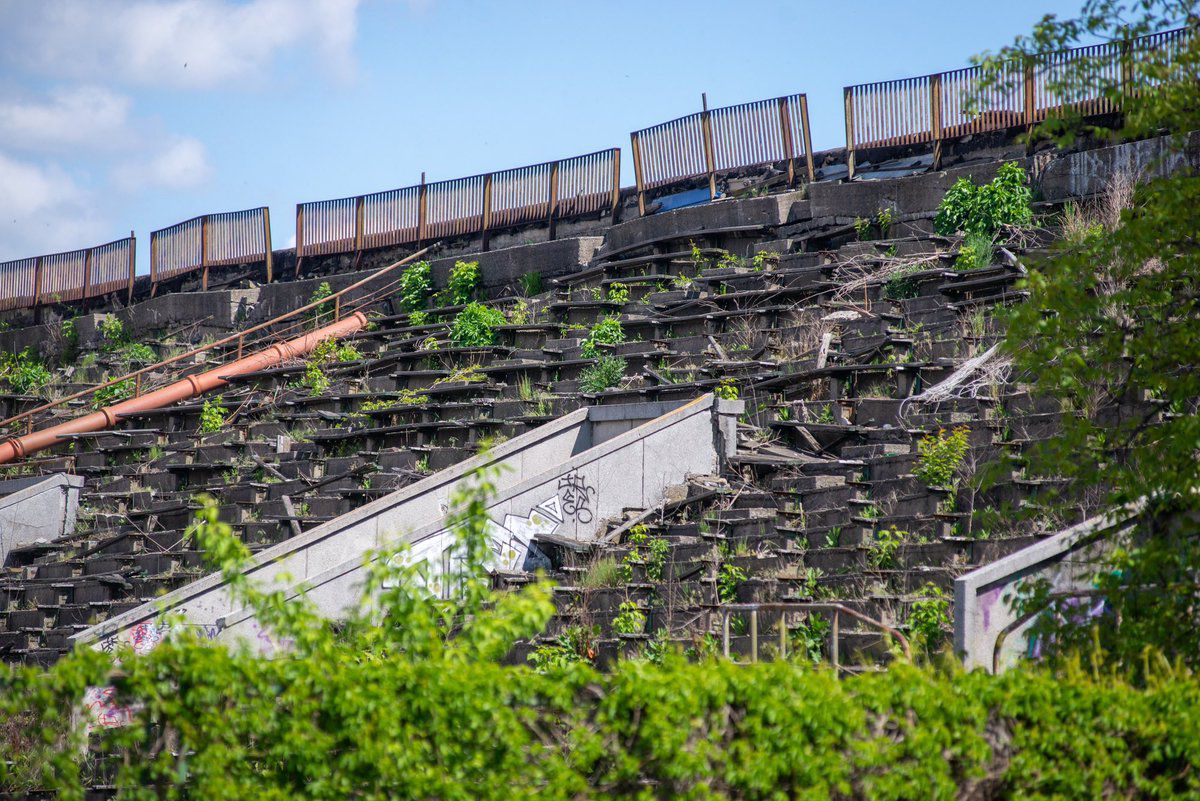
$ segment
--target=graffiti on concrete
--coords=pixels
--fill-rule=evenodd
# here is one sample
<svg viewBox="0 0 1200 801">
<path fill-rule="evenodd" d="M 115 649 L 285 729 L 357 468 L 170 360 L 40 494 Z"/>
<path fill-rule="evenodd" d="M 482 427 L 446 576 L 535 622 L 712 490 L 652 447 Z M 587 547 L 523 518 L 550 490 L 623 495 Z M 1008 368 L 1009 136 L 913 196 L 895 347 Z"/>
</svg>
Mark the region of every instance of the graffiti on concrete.
<svg viewBox="0 0 1200 801">
<path fill-rule="evenodd" d="M 593 513 L 591 509 L 591 499 L 596 493 L 595 487 L 589 486 L 584 478 L 577 471 L 573 470 L 558 479 L 558 496 L 564 513 L 582 524 L 592 523 Z"/>
<path fill-rule="evenodd" d="M 86 688 L 83 705 L 85 717 L 85 728 L 87 732 L 98 729 L 116 728 L 131 725 L 136 707 L 120 705 L 115 702 L 115 688 L 111 686 L 95 687 Z"/>
<path fill-rule="evenodd" d="M 530 542 L 537 536 L 550 534 L 565 520 L 565 514 L 559 496 L 555 495 L 538 504 L 525 515 L 506 514 L 502 523 L 489 519 L 486 531 L 489 544 L 489 558 L 485 566 L 489 571 L 515 571 L 521 569 L 528 554 Z M 433 595 L 445 599 L 453 597 L 461 585 L 461 579 L 467 572 L 466 555 L 458 540 L 457 528 L 446 528 L 419 542 L 411 550 L 393 557 L 395 567 L 423 564 L 420 574 L 424 588 Z"/>
</svg>

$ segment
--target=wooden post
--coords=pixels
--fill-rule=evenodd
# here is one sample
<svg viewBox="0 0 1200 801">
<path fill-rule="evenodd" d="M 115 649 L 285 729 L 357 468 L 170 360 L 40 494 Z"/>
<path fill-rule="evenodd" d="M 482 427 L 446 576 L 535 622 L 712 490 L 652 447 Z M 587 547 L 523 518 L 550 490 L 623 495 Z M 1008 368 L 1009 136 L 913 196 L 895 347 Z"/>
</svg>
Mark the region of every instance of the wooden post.
<svg viewBox="0 0 1200 801">
<path fill-rule="evenodd" d="M 481 231 L 482 244 L 481 249 L 486 252 L 488 248 L 489 231 L 491 222 L 492 188 L 492 181 L 493 177 L 492 173 L 486 173 L 483 181 L 482 204 Z"/>
<path fill-rule="evenodd" d="M 620 219 L 621 203 L 620 192 L 621 153 L 620 148 L 615 148 L 613 158 L 612 194 L 611 207 L 611 218 L 612 224 L 618 223 Z"/>
<path fill-rule="evenodd" d="M 931 132 L 934 143 L 934 151 L 932 168 L 937 171 L 940 167 L 942 152 L 943 126 L 941 111 L 942 107 L 942 74 L 930 75 L 930 110 Z"/>
<path fill-rule="evenodd" d="M 853 87 L 845 87 L 844 92 L 844 106 L 846 141 L 846 156 L 848 172 L 847 180 L 853 180 L 855 169 L 854 133 L 853 112 Z"/>
<path fill-rule="evenodd" d="M 779 658 L 784 661 L 787 657 L 787 630 L 786 619 L 787 611 L 780 611 L 778 626 L 779 630 Z"/>
<path fill-rule="evenodd" d="M 267 283 L 271 283 L 273 279 L 273 258 L 271 232 L 269 211 L 269 207 L 263 207 L 263 224 L 265 249 L 266 279 Z"/>
<path fill-rule="evenodd" d="M 135 278 L 136 242 L 135 232 L 131 230 L 130 235 L 130 239 L 128 263 L 128 281 L 127 304 L 131 304 L 134 290 Z"/>
<path fill-rule="evenodd" d="M 549 180 L 548 225 L 548 240 L 555 240 L 559 181 L 559 161 L 555 161 L 551 165 Z"/>
<path fill-rule="evenodd" d="M 788 187 L 794 186 L 795 176 L 793 142 L 789 109 L 789 100 L 787 96 L 778 98 L 778 107 L 782 139 L 783 151 L 787 166 Z"/>
<path fill-rule="evenodd" d="M 207 291 L 209 279 L 208 249 L 209 245 L 209 215 L 204 215 L 201 219 L 201 256 L 202 278 L 202 290 Z"/>
<path fill-rule="evenodd" d="M 81 301 L 86 301 L 89 297 L 91 285 L 91 272 L 93 252 L 93 248 L 88 248 L 85 252 L 83 270 L 83 274 Z"/>
<path fill-rule="evenodd" d="M 716 196 L 715 169 L 714 151 L 712 138 L 710 114 L 707 105 L 706 93 L 702 93 L 702 114 L 701 118 L 704 152 L 709 184 L 710 200 L 715 200 Z"/>
<path fill-rule="evenodd" d="M 301 261 L 304 255 L 303 222 L 304 217 L 303 208 L 303 204 L 298 203 L 296 209 L 296 235 L 295 264 L 294 273 L 295 277 L 299 277 Z"/>
<path fill-rule="evenodd" d="M 643 185 L 643 174 L 639 138 L 638 132 L 631 132 L 631 144 L 635 176 L 635 181 L 639 212 L 639 216 L 645 216 L 645 201 Z"/>
<path fill-rule="evenodd" d="M 803 144 L 806 161 L 806 166 L 809 183 L 812 183 L 815 179 L 815 173 L 807 101 L 806 94 L 801 94 L 799 99 L 800 105 Z"/>
<path fill-rule="evenodd" d="M 728 610 L 723 610 L 723 654 L 727 659 L 730 655 L 730 622 Z"/>
<path fill-rule="evenodd" d="M 422 170 L 418 196 L 418 211 L 417 240 L 418 248 L 422 247 L 427 235 L 427 193 L 426 174 Z"/>
</svg>

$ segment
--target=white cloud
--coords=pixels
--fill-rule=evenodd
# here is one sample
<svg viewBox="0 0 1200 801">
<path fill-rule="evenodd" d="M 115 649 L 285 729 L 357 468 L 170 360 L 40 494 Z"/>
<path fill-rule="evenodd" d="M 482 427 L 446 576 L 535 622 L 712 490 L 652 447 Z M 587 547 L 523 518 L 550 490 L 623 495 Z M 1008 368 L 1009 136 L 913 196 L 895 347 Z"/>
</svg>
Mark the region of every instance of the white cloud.
<svg viewBox="0 0 1200 801">
<path fill-rule="evenodd" d="M 9 58 L 24 69 L 92 81 L 97 74 L 141 84 L 189 88 L 209 88 L 236 80 L 254 80 L 269 67 L 280 51 L 293 47 L 314 48 L 333 71 L 346 75 L 352 68 L 352 51 L 359 0 L 250 0 L 244 3 L 227 0 L 60 0 L 56 2 L 18 3 L 11 13 Z"/>
<path fill-rule="evenodd" d="M 98 205 L 90 193 L 78 185 L 60 167 L 16 160 L 0 152 L 0 261 L 76 248 L 101 241 L 106 228 L 97 213 Z"/>
<path fill-rule="evenodd" d="M 123 190 L 133 192 L 146 188 L 185 189 L 200 185 L 209 178 L 211 171 L 204 145 L 199 140 L 189 137 L 177 137 L 156 153 L 118 165 L 113 171 L 114 182 Z"/>
<path fill-rule="evenodd" d="M 37 153 L 72 152 L 80 149 L 108 151 L 124 149 L 132 145 L 129 113 L 132 103 L 130 98 L 95 85 L 56 89 L 46 99 L 0 99 L 0 140 L 13 149 Z"/>
</svg>

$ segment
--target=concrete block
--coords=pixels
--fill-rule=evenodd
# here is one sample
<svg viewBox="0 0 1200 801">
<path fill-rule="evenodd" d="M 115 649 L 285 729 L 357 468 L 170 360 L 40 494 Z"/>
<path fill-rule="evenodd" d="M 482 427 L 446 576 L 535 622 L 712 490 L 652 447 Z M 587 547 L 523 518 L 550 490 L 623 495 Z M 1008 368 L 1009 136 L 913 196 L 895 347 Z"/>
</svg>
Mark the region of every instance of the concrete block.
<svg viewBox="0 0 1200 801">
<path fill-rule="evenodd" d="M 1172 174 L 1182 169 L 1200 167 L 1200 132 L 1193 132 L 1179 141 L 1166 136 L 1090 150 L 1064 154 L 1052 160 L 1041 174 L 1040 185 L 1044 199 L 1054 201 L 1097 194 L 1103 191 L 1117 172 L 1124 172 L 1146 181 Z"/>
<path fill-rule="evenodd" d="M 478 261 L 480 266 L 481 285 L 489 296 L 512 293 L 519 289 L 521 277 L 528 273 L 540 273 L 547 286 L 550 279 L 578 271 L 589 262 L 602 243 L 602 238 L 593 236 L 554 240 L 439 258 L 430 261 L 434 285 L 439 288 L 446 287 L 450 271 L 457 261 Z"/>
<path fill-rule="evenodd" d="M 934 212 L 945 192 L 961 177 L 970 177 L 977 182 L 991 181 L 1001 162 L 988 162 L 960 167 L 939 172 L 885 180 L 864 180 L 847 183 L 822 182 L 810 186 L 812 218 L 831 217 L 852 220 L 857 217 L 870 218 L 883 208 L 891 209 L 895 217 Z"/>
<path fill-rule="evenodd" d="M 0 482 L 0 566 L 4 566 L 11 549 L 40 541 L 52 541 L 72 532 L 75 526 L 79 502 L 79 494 L 84 484 L 84 477 L 75 475 L 57 474 L 52 476 L 21 478 Z"/>
</svg>

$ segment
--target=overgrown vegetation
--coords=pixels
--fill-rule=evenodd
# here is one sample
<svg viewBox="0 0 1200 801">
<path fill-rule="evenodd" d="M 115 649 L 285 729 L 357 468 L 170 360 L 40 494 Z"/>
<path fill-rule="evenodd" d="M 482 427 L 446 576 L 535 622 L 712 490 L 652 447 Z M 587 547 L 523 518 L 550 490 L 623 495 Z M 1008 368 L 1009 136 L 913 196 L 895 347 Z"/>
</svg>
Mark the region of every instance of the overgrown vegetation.
<svg viewBox="0 0 1200 801">
<path fill-rule="evenodd" d="M 914 471 L 915 476 L 928 486 L 947 487 L 952 485 L 969 448 L 969 439 L 970 429 L 964 425 L 950 430 L 941 429 L 935 434 L 925 436 L 918 442 L 919 462 Z"/>
<path fill-rule="evenodd" d="M 52 382 L 53 375 L 47 366 L 27 347 L 19 353 L 10 353 L 0 354 L 0 376 L 16 394 L 41 396 L 43 390 Z"/>
<path fill-rule="evenodd" d="M 502 311 L 472 300 L 456 315 L 451 326 L 450 339 L 455 347 L 485 347 L 496 342 L 496 327 L 508 323 Z"/>
<path fill-rule="evenodd" d="M 942 199 L 934 223 L 936 232 L 949 237 L 959 232 L 965 235 L 976 234 L 993 237 L 1007 226 L 1027 226 L 1032 220 L 1031 193 L 1023 167 L 1014 161 L 1000 166 L 994 179 L 988 184 L 978 185 L 969 177 L 960 177 Z"/>
<path fill-rule="evenodd" d="M 470 303 L 474 299 L 479 287 L 480 277 L 479 265 L 477 261 L 464 261 L 458 260 L 450 271 L 444 299 L 445 305 L 464 305 Z"/>
<path fill-rule="evenodd" d="M 423 324 L 411 320 L 411 312 L 422 312 L 427 308 L 432 292 L 432 277 L 430 263 L 422 260 L 407 267 L 400 276 L 398 289 L 399 305 L 402 310 L 410 313 L 410 322 L 413 326 Z"/>
<path fill-rule="evenodd" d="M 600 357 L 595 364 L 583 370 L 580 376 L 580 390 L 586 393 L 598 393 L 618 385 L 624 377 L 627 366 L 626 359 L 616 356 L 606 355 Z"/>
<path fill-rule="evenodd" d="M 581 344 L 581 354 L 583 358 L 596 358 L 601 355 L 598 345 L 619 345 L 626 341 L 619 315 L 609 315 L 602 318 L 592 327 L 588 335 Z"/>
<path fill-rule="evenodd" d="M 199 430 L 200 434 L 207 434 L 219 432 L 225 424 L 226 420 L 220 396 L 214 399 L 205 399 L 201 410 Z"/>
</svg>

